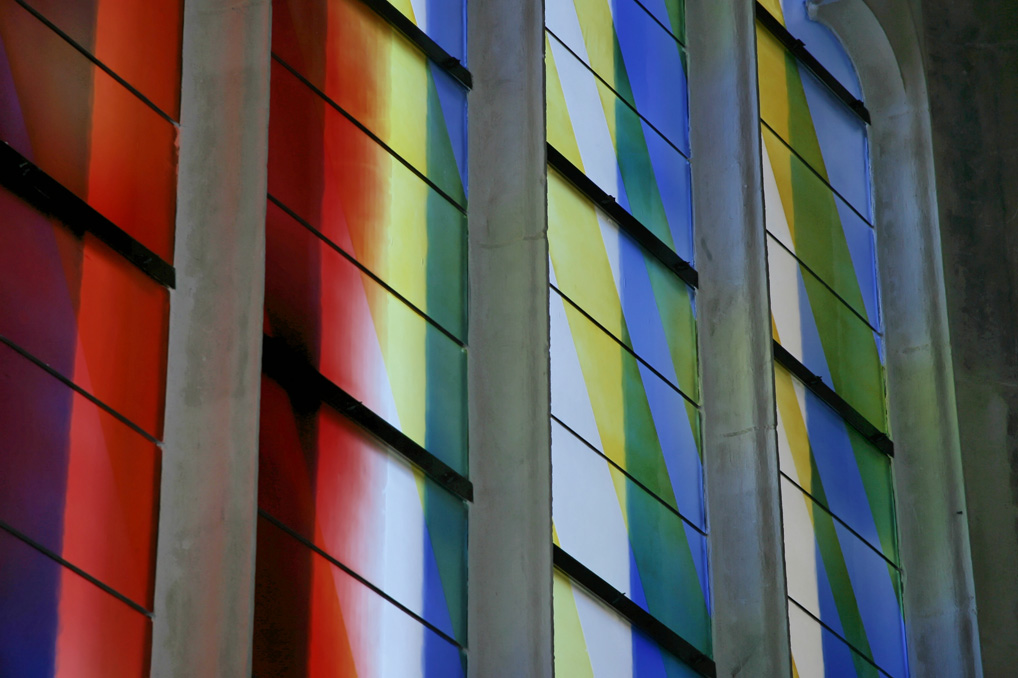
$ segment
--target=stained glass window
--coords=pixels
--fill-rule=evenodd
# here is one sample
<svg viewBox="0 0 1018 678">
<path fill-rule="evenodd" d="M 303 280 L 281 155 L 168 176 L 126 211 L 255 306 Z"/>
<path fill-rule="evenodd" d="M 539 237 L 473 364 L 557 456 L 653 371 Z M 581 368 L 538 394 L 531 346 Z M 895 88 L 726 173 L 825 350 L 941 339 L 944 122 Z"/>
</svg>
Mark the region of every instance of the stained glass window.
<svg viewBox="0 0 1018 678">
<path fill-rule="evenodd" d="M 633 0 L 552 0 L 546 5 L 547 130 L 549 147 L 548 210 L 551 333 L 553 537 L 557 551 L 554 595 L 556 671 L 562 675 L 616 676 L 697 675 L 684 661 L 711 655 L 710 597 L 702 468 L 694 287 L 685 272 L 693 258 L 687 88 L 682 3 L 642 4 Z M 657 637 L 648 628 L 667 630 Z"/>
<path fill-rule="evenodd" d="M 182 3 L 178 0 L 129 3 L 1 0 L 0 9 L 0 213 L 4 214 L 0 241 L 0 525 L 0 671 L 19 676 L 146 677 L 150 660 L 169 316 L 176 195 L 177 118 L 179 113 Z"/>
<path fill-rule="evenodd" d="M 792 656 L 798 676 L 908 676 L 902 605 L 902 577 L 896 535 L 891 459 L 888 455 L 883 336 L 876 265 L 876 232 L 872 221 L 866 120 L 852 100 L 861 93 L 849 60 L 833 35 L 808 19 L 802 2 L 770 0 L 763 5 L 779 26 L 773 29 L 758 23 L 758 58 L 768 259 L 774 339 L 784 351 L 775 370 L 784 541 Z M 787 48 L 799 38 L 821 66 L 810 68 Z"/>
<path fill-rule="evenodd" d="M 273 12 L 264 331 L 268 364 L 262 387 L 254 674 L 280 676 L 340 675 L 445 677 L 465 675 L 467 494 L 466 305 L 466 89 L 463 76 L 465 10 L 462 0 L 388 3 L 383 0 L 275 0 Z M 301 377 L 288 367 L 272 370 L 273 359 L 301 365 Z"/>
</svg>

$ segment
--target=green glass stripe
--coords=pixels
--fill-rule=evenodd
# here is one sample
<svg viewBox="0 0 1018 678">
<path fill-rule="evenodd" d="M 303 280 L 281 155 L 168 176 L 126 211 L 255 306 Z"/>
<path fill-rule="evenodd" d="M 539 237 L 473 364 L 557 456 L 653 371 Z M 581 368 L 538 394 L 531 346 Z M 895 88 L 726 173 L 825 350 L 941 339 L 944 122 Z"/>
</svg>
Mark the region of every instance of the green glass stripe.
<svg viewBox="0 0 1018 678">
<path fill-rule="evenodd" d="M 646 255 L 645 259 L 656 306 L 665 334 L 679 387 L 692 399 L 699 402 L 699 390 L 697 364 L 696 328 L 692 295 L 692 291 L 672 273 Z"/>
<path fill-rule="evenodd" d="M 646 598 L 649 612 L 707 655 L 712 653 L 710 626 L 706 604 L 693 558 L 703 557 L 698 553 L 694 554 L 681 520 L 655 499 L 630 483 L 626 495 L 626 504 L 630 542 Z"/>
<path fill-rule="evenodd" d="M 428 85 L 427 135 L 427 176 L 450 194 L 451 198 L 461 205 L 465 205 L 466 197 L 456 161 L 435 82 L 435 71 L 441 69 L 436 65 L 429 62 L 427 71 Z"/>
<path fill-rule="evenodd" d="M 674 492 L 666 466 L 637 362 L 622 347 L 616 349 L 622 356 L 622 382 L 620 386 L 623 399 L 625 447 L 625 468 L 654 493 L 675 507 Z"/>
<path fill-rule="evenodd" d="M 842 550 L 831 515 L 819 508 L 812 508 L 814 534 L 824 569 L 832 591 L 845 639 L 863 654 L 872 659 L 872 653 L 859 610 L 853 587 L 849 575 Z M 800 496 L 789 497 L 790 501 L 801 501 Z M 801 494 L 797 490 L 792 490 L 797 495 Z"/>
<path fill-rule="evenodd" d="M 434 549 L 438 571 L 456 640 L 466 642 L 466 515 L 463 503 L 440 488 L 424 483 L 424 517 Z M 463 318 L 461 328 L 466 328 L 464 296 L 453 298 L 445 290 L 463 290 L 465 278 L 465 229 L 457 240 L 443 236 L 435 231 L 447 228 L 448 202 L 436 193 L 429 191 L 426 205 L 428 236 L 426 288 L 428 308 L 445 308 L 450 316 Z M 448 339 L 430 331 L 426 336 L 426 448 L 430 450 L 442 449 L 448 438 L 440 433 L 451 427 L 458 429 L 466 425 L 459 416 L 453 417 L 447 408 L 451 407 L 460 412 L 464 411 L 465 379 L 459 392 L 451 396 L 435 386 L 443 383 L 449 366 L 443 363 L 442 356 L 447 350 Z M 449 161 L 452 150 L 433 79 L 429 79 L 426 158 L 429 167 Z M 460 456 L 451 466 L 466 473 L 468 452 L 462 448 Z M 466 440 L 466 433 L 457 431 L 456 440 Z M 463 365 L 457 365 L 460 373 L 464 378 Z"/>
</svg>

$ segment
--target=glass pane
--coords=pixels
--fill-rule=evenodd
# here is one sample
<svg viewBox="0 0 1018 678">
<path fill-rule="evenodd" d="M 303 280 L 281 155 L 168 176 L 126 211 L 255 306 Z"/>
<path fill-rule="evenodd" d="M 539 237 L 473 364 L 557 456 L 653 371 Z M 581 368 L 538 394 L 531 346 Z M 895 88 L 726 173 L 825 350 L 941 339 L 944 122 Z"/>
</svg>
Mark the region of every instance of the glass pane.
<svg viewBox="0 0 1018 678">
<path fill-rule="evenodd" d="M 292 2 L 276 0 L 273 16 L 273 53 L 380 139 L 459 204 L 465 204 L 466 168 L 466 91 L 438 66 L 430 61 L 405 37 L 359 0 Z M 274 62 L 271 78 L 276 82 L 283 67 Z"/>
<path fill-rule="evenodd" d="M 73 676 L 77 678 L 141 678 L 148 675 L 151 622 L 147 617 L 0 528 L 0 598 L 4 605 L 4 614 L 0 616 L 0 665 L 9 676 Z"/>
<path fill-rule="evenodd" d="M 800 0 L 762 0 L 764 7 L 783 24 L 794 37 L 804 42 L 805 46 L 814 57 L 856 98 L 861 98 L 861 89 L 850 59 L 838 40 L 829 29 L 809 17 L 806 4 Z"/>
<path fill-rule="evenodd" d="M 278 678 L 303 678 L 307 676 L 357 676 L 361 678 L 454 678 L 465 675 L 463 654 L 457 647 L 336 566 L 262 518 L 258 525 L 257 571 L 255 599 L 254 675 Z"/>
<path fill-rule="evenodd" d="M 1 138 L 122 229 L 167 261 L 172 261 L 176 196 L 177 129 L 12 0 L 0 0 L 0 95 L 4 108 L 0 121 Z"/>
<path fill-rule="evenodd" d="M 62 225 L 55 223 L 7 191 L 0 188 L 0 210 L 5 216 L 0 257 L 0 333 L 157 438 L 161 436 L 165 385 L 168 311 L 168 291 L 88 234 L 80 240 Z"/>
<path fill-rule="evenodd" d="M 894 562 L 898 562 L 890 458 L 871 445 L 853 428 L 787 371 L 776 365 L 775 376 L 778 422 L 778 436 L 781 470 L 822 505 L 830 510 L 872 546 Z"/>
<path fill-rule="evenodd" d="M 790 251 L 872 327 L 879 331 L 882 327 L 880 318 L 873 229 L 803 163 L 771 132 L 762 127 L 764 191 L 767 231 Z"/>
<path fill-rule="evenodd" d="M 160 455 L 157 446 L 7 346 L 0 343 L 0 435 L 0 519 L 144 607 L 151 607 L 155 557 L 156 524 Z"/>
<path fill-rule="evenodd" d="M 550 298 L 551 330 L 552 414 L 587 442 L 629 473 L 647 489 L 698 526 L 703 527 L 702 464 L 699 449 L 699 412 L 680 393 L 636 360 L 630 352 L 598 328 L 554 291 Z"/>
<path fill-rule="evenodd" d="M 611 609 L 573 583 L 562 572 L 555 571 L 553 584 L 554 618 L 554 659 L 556 675 L 574 678 L 698 678 L 699 674 L 662 649 L 648 637 Z"/>
<path fill-rule="evenodd" d="M 711 643 L 708 601 L 706 538 L 664 505 L 560 425 L 552 422 L 553 483 L 553 518 L 556 541 L 565 551 L 704 653 L 710 654 Z"/>
<path fill-rule="evenodd" d="M 329 407 L 302 404 L 299 397 L 290 395 L 275 382 L 263 377 L 261 401 L 259 507 L 450 636 L 465 642 L 466 566 L 466 508 L 462 501 L 451 495 L 346 418 Z"/>
<path fill-rule="evenodd" d="M 633 107 L 674 145 L 689 156 L 687 88 L 685 69 L 686 58 L 681 46 L 648 11 L 635 0 L 549 0 L 546 7 L 546 26 L 559 40 L 590 67 L 627 103 Z"/>
<path fill-rule="evenodd" d="M 466 217 L 462 212 L 288 71 L 277 65 L 273 70 L 268 183 L 270 194 L 457 337 L 465 338 Z"/>
<path fill-rule="evenodd" d="M 458 472 L 466 474 L 466 353 L 460 346 L 326 243 L 271 202 L 267 213 L 266 277 L 266 331 L 303 355 L 327 378 Z"/>
<path fill-rule="evenodd" d="M 403 14 L 447 52 L 462 63 L 466 63 L 465 36 L 465 0 L 393 0 L 392 4 Z M 306 5 L 308 1 L 304 0 L 302 4 Z"/>
<path fill-rule="evenodd" d="M 802 677 L 819 678 L 884 678 L 889 675 L 881 670 L 853 649 L 835 634 L 818 623 L 794 604 L 788 605 L 791 648 L 795 674 Z"/>
<path fill-rule="evenodd" d="M 782 479 L 782 494 L 786 571 L 789 597 L 820 620 L 862 654 L 896 678 L 903 678 L 907 674 L 901 594 L 901 579 L 898 570 L 789 482 Z"/>
<path fill-rule="evenodd" d="M 758 25 L 757 33 L 761 119 L 868 221 L 872 219 L 870 199 L 867 134 L 865 124 L 819 80 L 796 61 L 770 33 Z"/>
<path fill-rule="evenodd" d="M 882 339 L 858 316 L 830 292 L 826 286 L 802 267 L 781 245 L 768 237 L 769 279 L 774 336 L 779 343 L 810 370 L 819 376 L 851 405 L 879 429 L 886 430 L 883 373 Z"/>
<path fill-rule="evenodd" d="M 657 237 L 686 261 L 692 261 L 691 234 L 690 169 L 688 160 L 671 144 L 620 99 L 554 37 L 547 37 L 546 45 L 548 141 L 604 191 L 641 222 Z"/>
<path fill-rule="evenodd" d="M 138 90 L 169 116 L 178 119 L 181 75 L 181 53 L 183 0 L 149 0 L 145 2 L 130 0 L 29 0 L 27 4 L 35 9 L 82 47 Z"/>
<path fill-rule="evenodd" d="M 548 170 L 548 233 L 552 270 L 552 284 L 655 369 L 694 400 L 698 397 L 697 376 L 696 334 L 692 290 L 620 230 L 616 224 L 555 171 Z"/>
</svg>

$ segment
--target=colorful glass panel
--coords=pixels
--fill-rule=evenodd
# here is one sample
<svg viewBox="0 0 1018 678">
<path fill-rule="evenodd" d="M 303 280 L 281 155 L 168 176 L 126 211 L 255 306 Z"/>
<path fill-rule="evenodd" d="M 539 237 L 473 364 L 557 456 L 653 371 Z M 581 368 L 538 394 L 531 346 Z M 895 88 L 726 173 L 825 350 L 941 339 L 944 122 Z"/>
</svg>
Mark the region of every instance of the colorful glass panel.
<svg viewBox="0 0 1018 678">
<path fill-rule="evenodd" d="M 0 473 L 0 519 L 38 543 L 143 606 L 151 607 L 153 589 L 160 456 L 158 446 L 5 344 L 0 344 Z"/>
<path fill-rule="evenodd" d="M 12 0 L 0 1 L 0 138 L 167 262 L 172 259 L 176 197 L 177 128 Z"/>
<path fill-rule="evenodd" d="M 258 523 L 257 571 L 255 596 L 254 675 L 278 678 L 304 678 L 308 676 L 356 676 L 364 678 L 456 678 L 465 675 L 464 655 L 458 647 L 334 564 L 265 519 Z"/>
<path fill-rule="evenodd" d="M 702 485 L 702 464 L 699 452 L 699 414 L 695 406 L 633 356 L 631 352 L 588 320 L 582 313 L 553 291 L 550 298 L 551 328 L 552 414 L 584 440 L 628 473 L 646 489 L 702 529 L 705 524 Z"/>
<path fill-rule="evenodd" d="M 684 50 L 672 35 L 637 0 L 550 0 L 546 7 L 546 27 L 555 37 L 585 64 L 624 101 L 686 155 L 689 156 L 687 87 Z"/>
<path fill-rule="evenodd" d="M 149 0 L 145 2 L 130 0 L 28 0 L 24 3 L 36 10 L 82 48 L 116 73 L 170 117 L 178 120 L 181 74 L 181 56 L 183 0 Z"/>
<path fill-rule="evenodd" d="M 897 569 L 870 546 L 861 540 L 844 525 L 788 481 L 782 479 L 782 494 L 786 571 L 789 597 L 810 613 L 864 656 L 882 668 L 894 678 L 904 678 L 907 674 L 907 657 L 905 649 L 903 616 L 901 604 L 901 576 Z"/>
<path fill-rule="evenodd" d="M 453 57 L 464 63 L 466 62 L 465 17 L 465 0 L 392 0 L 392 4 L 408 19 Z"/>
<path fill-rule="evenodd" d="M 850 59 L 838 40 L 827 27 L 811 19 L 808 13 L 807 4 L 801 0 L 762 0 L 761 4 L 798 39 L 802 41 L 807 49 L 818 61 L 826 69 L 857 99 L 862 99 L 861 88 L 855 70 Z"/>
<path fill-rule="evenodd" d="M 696 335 L 692 290 L 656 259 L 648 254 L 591 202 L 556 172 L 548 171 L 548 237 L 552 265 L 551 278 L 554 286 L 663 376 L 694 400 L 698 397 L 697 378 Z"/>
<path fill-rule="evenodd" d="M 890 458 L 869 443 L 828 406 L 783 368 L 776 366 L 775 377 L 778 423 L 778 437 L 781 471 L 825 508 L 832 512 L 871 546 L 893 562 L 899 562 L 895 530 L 893 489 Z"/>
<path fill-rule="evenodd" d="M 780 245 L 773 238 L 768 238 L 768 256 L 772 319 L 775 339 L 808 369 L 820 377 L 851 405 L 878 428 L 886 430 L 884 394 L 882 342 L 880 336 Z"/>
<path fill-rule="evenodd" d="M 287 70 L 276 63 L 272 72 L 268 187 L 270 195 L 377 276 L 407 300 L 461 340 L 466 335 L 466 215 Z"/>
<path fill-rule="evenodd" d="M 156 438 L 162 434 L 168 323 L 168 291 L 87 233 L 82 239 L 7 191 L 0 188 L 0 210 L 5 216 L 3 243 L 0 247 L 0 334 L 22 348 Z"/>
<path fill-rule="evenodd" d="M 465 641 L 466 583 L 466 508 L 462 501 L 448 493 L 338 412 L 324 405 L 302 403 L 300 395 L 291 395 L 273 381 L 263 377 L 261 401 L 259 507 L 447 635 Z"/>
<path fill-rule="evenodd" d="M 789 608 L 789 625 L 794 676 L 805 678 L 815 676 L 835 676 L 839 678 L 884 678 L 889 675 L 877 667 L 828 629 L 824 627 L 793 603 Z"/>
<path fill-rule="evenodd" d="M 552 422 L 553 516 L 556 543 L 568 553 L 694 646 L 709 655 L 711 645 L 708 603 L 706 537 L 661 501 L 646 491 L 558 423 Z"/>
<path fill-rule="evenodd" d="M 655 129 L 638 115 L 557 39 L 550 36 L 546 40 L 547 112 L 548 142 L 586 175 L 684 260 L 692 261 L 690 174 L 689 161 Z"/>
<path fill-rule="evenodd" d="M 871 326 L 879 331 L 881 327 L 877 289 L 874 234 L 872 228 L 822 180 L 765 126 L 762 130 L 763 145 L 765 201 L 769 208 L 766 219 L 768 232 Z"/>
<path fill-rule="evenodd" d="M 768 31 L 758 26 L 757 33 L 761 120 L 867 221 L 871 220 L 867 135 L 864 123 L 814 75 L 798 63 Z"/>
<path fill-rule="evenodd" d="M 359 0 L 275 0 L 273 10 L 273 52 L 276 58 L 294 70 L 461 206 L 466 203 L 466 90 L 435 63 L 431 62 L 404 36 Z M 273 79 L 281 66 L 273 65 Z"/>
<path fill-rule="evenodd" d="M 269 202 L 267 220 L 266 271 L 266 331 L 308 359 L 326 377 L 458 472 L 466 473 L 466 354 L 464 349 L 327 243 L 276 206 Z"/>
<path fill-rule="evenodd" d="M 554 643 L 555 675 L 573 678 L 698 678 L 699 674 L 662 649 L 648 637 L 607 606 L 573 583 L 562 573 L 555 571 L 553 583 L 553 595 L 555 626 Z"/>
<path fill-rule="evenodd" d="M 142 678 L 148 675 L 152 620 L 4 530 L 0 528 L 0 600 L 3 604 L 3 612 L 0 616 L 0 668 L 5 676 L 73 676 L 77 678 Z"/>
</svg>

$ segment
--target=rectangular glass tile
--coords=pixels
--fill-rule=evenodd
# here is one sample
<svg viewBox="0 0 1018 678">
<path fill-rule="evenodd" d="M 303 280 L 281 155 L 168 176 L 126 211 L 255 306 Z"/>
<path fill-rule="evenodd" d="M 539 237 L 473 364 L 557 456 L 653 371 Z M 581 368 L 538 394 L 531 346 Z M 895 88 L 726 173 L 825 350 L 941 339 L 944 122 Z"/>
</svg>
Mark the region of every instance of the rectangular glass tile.
<svg viewBox="0 0 1018 678">
<path fill-rule="evenodd" d="M 775 366 L 779 454 L 782 472 L 843 521 L 873 547 L 894 563 L 898 562 L 891 459 L 869 443 L 852 427 L 784 368 Z"/>
<path fill-rule="evenodd" d="M 879 429 L 886 431 L 887 427 L 885 411 L 882 338 L 778 243 L 768 236 L 769 281 L 774 338 L 787 350 Z"/>
<path fill-rule="evenodd" d="M 788 605 L 791 647 L 794 674 L 801 677 L 820 678 L 887 678 L 889 674 L 879 669 L 836 635 L 817 622 L 793 603 Z"/>
<path fill-rule="evenodd" d="M 300 405 L 299 395 L 288 394 L 278 383 L 263 377 L 261 401 L 259 507 L 451 637 L 465 643 L 466 587 L 466 506 L 340 413 L 325 405 Z"/>
<path fill-rule="evenodd" d="M 702 463 L 699 448 L 699 413 L 694 405 L 682 397 L 677 390 L 635 359 L 629 351 L 591 322 L 558 294 L 552 291 L 550 301 L 551 325 L 551 413 L 587 442 L 629 473 L 649 491 L 697 525 L 703 528 Z"/>
<path fill-rule="evenodd" d="M 274 54 L 380 139 L 460 205 L 466 204 L 466 90 L 438 65 L 429 61 L 419 49 L 360 0 L 315 1 L 311 2 L 274 2 L 272 45 Z M 274 63 L 272 76 L 274 83 L 281 66 Z"/>
<path fill-rule="evenodd" d="M 154 576 L 160 461 L 160 452 L 156 445 L 6 345 L 0 344 L 0 473 L 0 519 L 145 608 L 151 608 Z"/>
<path fill-rule="evenodd" d="M 270 202 L 267 209 L 266 279 L 265 299 L 266 331 L 306 358 L 327 378 L 461 474 L 466 474 L 467 459 L 466 406 L 466 354 L 464 349 L 316 235 Z"/>
<path fill-rule="evenodd" d="M 553 520 L 556 544 L 679 635 L 706 654 L 711 653 L 707 551 L 706 537 L 560 425 L 552 422 Z"/>
<path fill-rule="evenodd" d="M 684 260 L 692 262 L 690 176 L 689 162 L 680 152 L 617 96 L 555 38 L 546 38 L 547 112 L 548 142 L 586 175 Z"/>
<path fill-rule="evenodd" d="M 699 674 L 670 654 L 613 610 L 556 570 L 553 583 L 554 629 L 554 662 L 556 675 L 575 678 L 698 678 Z"/>
<path fill-rule="evenodd" d="M 362 678 L 457 678 L 465 675 L 465 658 L 460 649 L 354 578 L 265 519 L 260 519 L 258 526 L 253 675 L 277 678 L 304 678 L 308 676 L 358 676 Z"/>
<path fill-rule="evenodd" d="M 698 399 L 696 336 L 692 289 L 639 246 L 606 215 L 554 170 L 548 170 L 548 229 L 552 284 L 655 369 L 694 400 Z"/>
<path fill-rule="evenodd" d="M 0 616 L 0 664 L 6 676 L 73 676 L 77 678 L 142 678 L 148 675 L 151 638 L 151 622 L 149 618 L 0 528 L 0 599 L 4 604 L 4 614 Z"/>
<path fill-rule="evenodd" d="M 556 38 L 595 72 L 616 93 L 683 153 L 689 156 L 686 57 L 683 48 L 648 11 L 635 0 L 550 0 L 546 7 L 546 25 Z"/>
<path fill-rule="evenodd" d="M 183 0 L 148 0 L 144 2 L 129 0 L 28 0 L 27 4 L 44 16 L 83 48 L 133 86 L 169 116 L 179 120 L 179 101 L 181 77 L 181 56 Z"/>
<path fill-rule="evenodd" d="M 467 60 L 465 33 L 465 0 L 392 0 L 392 4 L 406 17 L 453 57 L 465 64 Z M 302 5 L 308 5 L 307 0 L 287 0 L 291 2 L 302 1 Z"/>
<path fill-rule="evenodd" d="M 354 258 L 458 338 L 466 339 L 466 217 L 462 212 L 278 63 L 274 68 L 271 94 L 268 193 Z"/>
<path fill-rule="evenodd" d="M 879 309 L 874 230 L 799 159 L 766 127 L 762 127 L 764 192 L 767 231 L 790 251 L 878 332 L 882 327 Z"/>
<path fill-rule="evenodd" d="M 901 579 L 899 571 L 871 547 L 856 536 L 787 480 L 781 479 L 786 571 L 789 597 L 820 620 L 864 656 L 878 665 L 894 678 L 906 678 L 907 669 L 901 596 Z"/>
<path fill-rule="evenodd" d="M 0 333 L 155 437 L 161 437 L 165 390 L 169 292 L 89 234 L 79 238 L 4 189 L 0 189 L 0 211 L 5 218 L 0 244 Z"/>
<path fill-rule="evenodd" d="M 0 0 L 0 99 L 4 107 L 0 119 L 0 140 L 5 141 L 83 200 L 159 256 L 172 263 L 176 195 L 177 129 L 13 0 Z"/>
<path fill-rule="evenodd" d="M 866 125 L 815 76 L 798 62 L 769 32 L 758 25 L 757 34 L 761 119 L 868 221 L 872 221 L 867 133 Z"/>
</svg>

